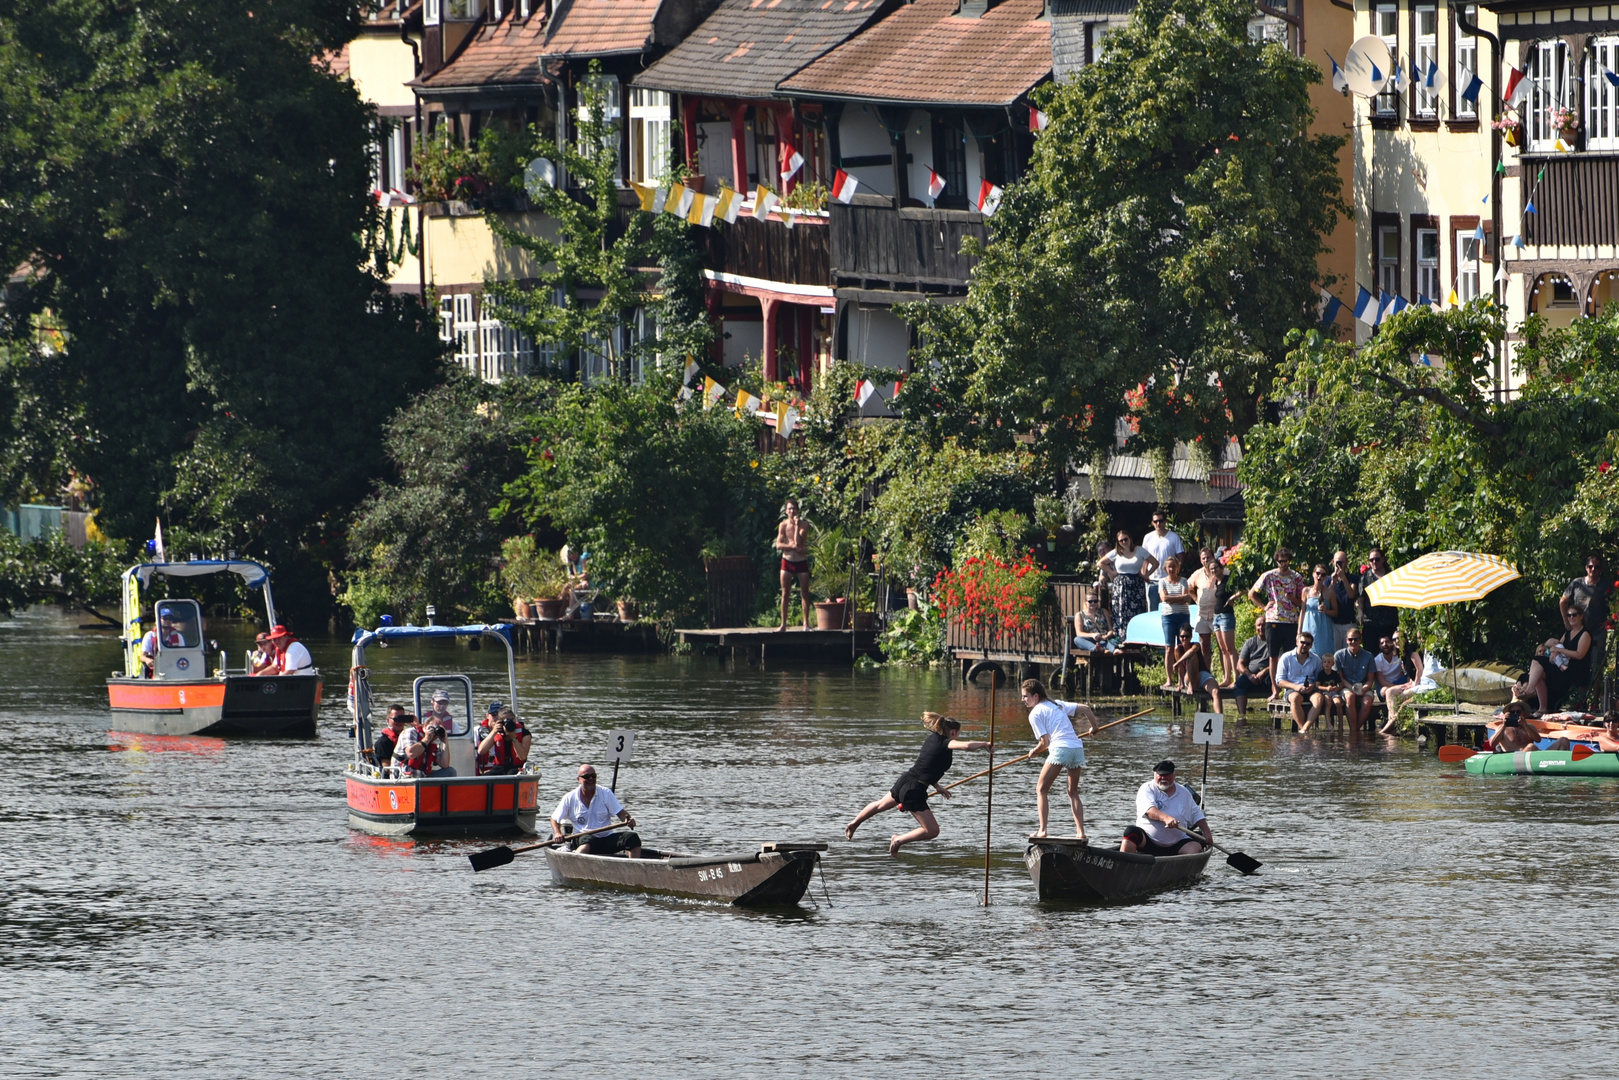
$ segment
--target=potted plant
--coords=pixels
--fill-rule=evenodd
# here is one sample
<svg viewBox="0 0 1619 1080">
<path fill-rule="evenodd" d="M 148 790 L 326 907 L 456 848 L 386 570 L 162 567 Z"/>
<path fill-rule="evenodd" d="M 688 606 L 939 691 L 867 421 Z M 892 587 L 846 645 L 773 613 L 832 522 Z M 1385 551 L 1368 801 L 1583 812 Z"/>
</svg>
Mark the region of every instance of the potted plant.
<svg viewBox="0 0 1619 1080">
<path fill-rule="evenodd" d="M 1548 119 L 1551 126 L 1563 140 L 1572 141 L 1578 132 L 1580 124 L 1579 114 L 1576 110 L 1563 106 L 1553 106 L 1548 111 Z"/>
<path fill-rule="evenodd" d="M 828 598 L 815 604 L 818 629 L 844 629 L 848 604 L 842 595 L 848 585 L 850 569 L 855 557 L 856 543 L 840 527 L 811 529 L 810 546 L 812 565 L 811 589 L 814 594 Z"/>
<path fill-rule="evenodd" d="M 1032 626 L 1036 609 L 1046 594 L 1051 576 L 1045 567 L 1035 563 L 1032 551 L 1009 561 L 993 557 L 968 556 L 958 569 L 941 571 L 934 583 L 933 594 L 946 621 L 959 623 L 974 631 L 993 635 L 1006 631 L 1026 630 Z"/>
<path fill-rule="evenodd" d="M 536 616 L 543 619 L 558 619 L 565 612 L 568 581 L 566 569 L 554 554 L 538 547 L 532 535 L 508 539 L 502 545 L 503 565 L 501 575 L 520 617 L 528 617 L 529 600 L 538 609 Z"/>
<path fill-rule="evenodd" d="M 1509 113 L 1491 123 L 1491 127 L 1498 131 L 1502 132 L 1504 142 L 1509 146 L 1515 147 L 1519 146 L 1522 127 L 1522 120 L 1514 114 Z"/>
<path fill-rule="evenodd" d="M 617 599 L 616 607 L 619 619 L 623 622 L 635 622 L 638 617 L 638 604 L 634 599 Z"/>
<path fill-rule="evenodd" d="M 1056 547 L 1058 532 L 1061 527 L 1067 523 L 1067 516 L 1061 499 L 1051 496 L 1037 496 L 1034 501 L 1034 523 L 1037 529 L 1045 534 L 1047 551 L 1054 551 Z"/>
</svg>

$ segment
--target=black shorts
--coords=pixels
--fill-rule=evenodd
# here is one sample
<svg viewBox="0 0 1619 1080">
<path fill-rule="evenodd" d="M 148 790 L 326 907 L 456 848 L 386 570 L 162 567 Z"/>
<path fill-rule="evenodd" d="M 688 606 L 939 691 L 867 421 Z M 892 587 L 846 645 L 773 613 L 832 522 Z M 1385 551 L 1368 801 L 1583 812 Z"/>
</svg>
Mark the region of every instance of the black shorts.
<svg viewBox="0 0 1619 1080">
<path fill-rule="evenodd" d="M 1169 856 L 1179 854 L 1180 847 L 1186 843 L 1188 839 L 1204 843 L 1196 836 L 1190 836 L 1172 845 L 1164 845 L 1151 841 L 1144 829 L 1132 824 L 1124 830 L 1123 837 L 1134 842 L 1138 853 L 1156 856 Z"/>
<path fill-rule="evenodd" d="M 908 772 L 901 775 L 890 790 L 890 794 L 896 801 L 900 808 L 908 812 L 929 811 L 928 798 L 928 787 L 912 774 Z"/>
<path fill-rule="evenodd" d="M 624 831 L 597 835 L 574 842 L 574 849 L 585 854 L 610 856 L 641 847 L 641 840 L 634 831 Z"/>
<path fill-rule="evenodd" d="M 1235 696 L 1246 697 L 1257 691 L 1270 694 L 1272 685 L 1267 671 L 1256 675 L 1245 672 L 1238 675 L 1234 684 Z"/>
<path fill-rule="evenodd" d="M 1266 641 L 1271 658 L 1278 658 L 1297 647 L 1297 624 L 1292 622 L 1266 622 Z"/>
</svg>

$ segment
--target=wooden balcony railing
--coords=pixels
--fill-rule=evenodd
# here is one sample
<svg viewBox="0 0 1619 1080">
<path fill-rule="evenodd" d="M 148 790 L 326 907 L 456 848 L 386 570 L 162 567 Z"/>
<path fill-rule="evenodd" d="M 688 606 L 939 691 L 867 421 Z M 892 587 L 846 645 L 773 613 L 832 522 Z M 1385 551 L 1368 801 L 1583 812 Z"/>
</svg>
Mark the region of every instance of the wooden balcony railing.
<svg viewBox="0 0 1619 1080">
<path fill-rule="evenodd" d="M 831 287 L 826 218 L 801 217 L 790 230 L 782 220 L 755 218 L 745 212 L 736 222 L 703 231 L 707 245 L 704 269 L 768 281 L 825 287 Z"/>
<path fill-rule="evenodd" d="M 1609 245 L 1619 242 L 1619 155 L 1583 153 L 1575 155 L 1556 154 L 1545 158 L 1526 159 L 1520 167 L 1522 206 L 1533 196 L 1536 212 L 1524 215 L 1523 239 L 1531 245 Z M 1545 175 L 1537 182 L 1536 178 L 1543 167 Z"/>
<path fill-rule="evenodd" d="M 968 235 L 983 240 L 988 236 L 982 216 L 976 212 L 903 208 L 861 202 L 858 195 L 854 204 L 833 203 L 830 208 L 830 268 L 837 287 L 928 294 L 964 293 L 975 259 L 961 255 L 961 243 Z"/>
<path fill-rule="evenodd" d="M 952 656 L 960 658 L 1060 664 L 1067 648 L 1067 624 L 1056 603 L 1049 603 L 1037 609 L 1028 629 L 987 631 L 975 630 L 960 622 L 952 621 L 946 625 L 946 647 Z"/>
</svg>

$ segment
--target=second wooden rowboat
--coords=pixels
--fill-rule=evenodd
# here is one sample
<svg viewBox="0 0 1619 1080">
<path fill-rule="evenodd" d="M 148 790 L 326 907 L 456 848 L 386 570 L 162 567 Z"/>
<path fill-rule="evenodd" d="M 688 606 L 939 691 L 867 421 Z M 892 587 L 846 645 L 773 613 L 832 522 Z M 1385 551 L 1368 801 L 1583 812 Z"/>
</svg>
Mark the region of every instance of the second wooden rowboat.
<svg viewBox="0 0 1619 1080">
<path fill-rule="evenodd" d="M 1212 848 L 1193 855 L 1154 856 L 1089 846 L 1088 841 L 1071 838 L 1044 837 L 1030 839 L 1025 861 L 1040 900 L 1072 900 L 1094 902 L 1122 901 L 1147 895 L 1193 880 L 1203 872 L 1212 854 Z"/>
<path fill-rule="evenodd" d="M 641 858 L 590 855 L 568 850 L 546 849 L 552 877 L 556 884 L 588 885 L 723 901 L 737 906 L 796 905 L 805 892 L 825 844 L 766 843 L 758 852 L 724 856 L 689 856 L 643 848 Z"/>
</svg>

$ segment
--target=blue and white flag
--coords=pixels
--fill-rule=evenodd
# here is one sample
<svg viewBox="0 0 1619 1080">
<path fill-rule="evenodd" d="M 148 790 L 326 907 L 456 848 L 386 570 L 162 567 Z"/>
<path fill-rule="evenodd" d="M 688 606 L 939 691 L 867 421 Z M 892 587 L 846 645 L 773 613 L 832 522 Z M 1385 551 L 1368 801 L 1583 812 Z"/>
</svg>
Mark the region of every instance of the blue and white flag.
<svg viewBox="0 0 1619 1080">
<path fill-rule="evenodd" d="M 1619 74 L 1616 74 L 1614 70 L 1604 69 L 1603 72 L 1605 78 L 1614 87 L 1619 88 Z"/>
<path fill-rule="evenodd" d="M 1393 303 L 1389 312 L 1390 315 L 1398 314 L 1410 306 L 1403 296 L 1397 294 L 1393 299 Z"/>
<path fill-rule="evenodd" d="M 1482 223 L 1475 227 L 1472 239 L 1482 241 L 1485 239 L 1485 232 Z"/>
<path fill-rule="evenodd" d="M 1393 76 L 1393 90 L 1397 93 L 1403 93 L 1406 88 L 1406 81 L 1405 70 L 1396 60 Z"/>
<path fill-rule="evenodd" d="M 1376 324 L 1379 325 L 1393 313 L 1395 296 L 1389 294 L 1380 289 L 1379 296 L 1379 303 L 1376 318 Z"/>
<path fill-rule="evenodd" d="M 1343 92 L 1348 89 L 1347 76 L 1330 53 L 1326 53 L 1332 70 L 1331 85 L 1335 91 Z"/>
<path fill-rule="evenodd" d="M 1323 302 L 1320 311 L 1319 323 L 1329 326 L 1334 324 L 1339 311 L 1343 306 L 1342 302 L 1335 296 L 1323 288 L 1320 293 Z"/>
<path fill-rule="evenodd" d="M 1375 328 L 1377 324 L 1376 311 L 1376 304 L 1372 294 L 1362 285 L 1358 291 L 1357 299 L 1354 308 L 1354 315 L 1357 320 L 1369 327 Z"/>
<path fill-rule="evenodd" d="M 1470 77 L 1468 84 L 1460 96 L 1462 100 L 1467 101 L 1476 105 L 1480 93 L 1483 87 L 1482 79 L 1476 73 L 1469 73 Z"/>
<path fill-rule="evenodd" d="M 1444 74 L 1435 61 L 1430 59 L 1422 83 L 1429 92 L 1436 93 L 1442 90 L 1446 84 Z"/>
<path fill-rule="evenodd" d="M 1526 203 L 1524 212 L 1527 214 L 1534 214 L 1538 212 L 1532 199 Z"/>
</svg>

